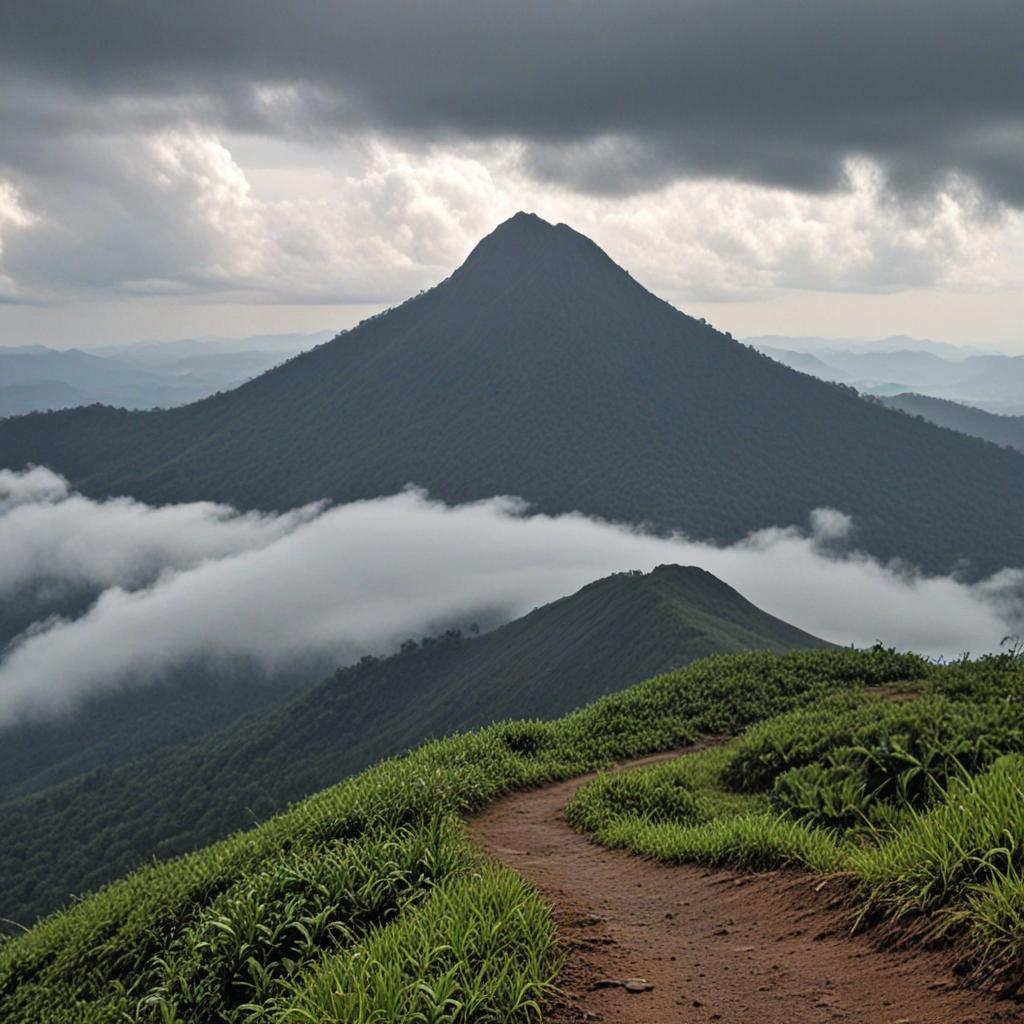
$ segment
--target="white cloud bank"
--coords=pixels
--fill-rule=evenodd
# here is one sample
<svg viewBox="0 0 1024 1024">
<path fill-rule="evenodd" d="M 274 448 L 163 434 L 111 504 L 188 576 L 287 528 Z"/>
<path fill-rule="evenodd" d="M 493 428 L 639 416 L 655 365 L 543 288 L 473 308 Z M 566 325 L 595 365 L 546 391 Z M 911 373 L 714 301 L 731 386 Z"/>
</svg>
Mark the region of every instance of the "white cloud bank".
<svg viewBox="0 0 1024 1024">
<path fill-rule="evenodd" d="M 70 492 L 66 480 L 42 466 L 22 473 L 0 470 L 0 598 L 48 595 L 52 597 L 81 586 L 135 590 L 155 582 L 165 573 L 195 568 L 203 563 L 256 550 L 278 541 L 317 516 L 323 509 L 315 504 L 280 515 L 241 514 L 227 506 L 204 502 L 153 508 L 127 498 L 112 499 L 100 504 Z"/>
<path fill-rule="evenodd" d="M 342 659 L 389 650 L 401 639 L 481 616 L 511 618 L 609 573 L 670 563 L 698 565 L 712 572 L 768 612 L 836 643 L 864 645 L 879 641 L 935 656 L 995 650 L 1020 619 L 1023 573 L 1013 569 L 973 586 L 951 578 L 921 578 L 843 549 L 850 521 L 836 510 L 816 510 L 809 535 L 794 527 L 764 530 L 733 546 L 718 548 L 679 537 L 665 538 L 577 515 L 530 515 L 517 500 L 503 497 L 451 508 L 416 491 L 329 508 L 311 507 L 278 516 L 241 515 L 226 507 L 202 502 L 154 509 L 127 499 L 98 502 L 70 493 L 64 481 L 40 467 L 23 474 L 0 473 L 0 595 L 87 583 L 103 593 L 79 619 L 43 621 L 11 645 L 0 665 L 0 724 L 68 709 L 89 693 L 141 683 L 193 658 L 258 657 L 271 667 L 308 654 Z"/>
</svg>

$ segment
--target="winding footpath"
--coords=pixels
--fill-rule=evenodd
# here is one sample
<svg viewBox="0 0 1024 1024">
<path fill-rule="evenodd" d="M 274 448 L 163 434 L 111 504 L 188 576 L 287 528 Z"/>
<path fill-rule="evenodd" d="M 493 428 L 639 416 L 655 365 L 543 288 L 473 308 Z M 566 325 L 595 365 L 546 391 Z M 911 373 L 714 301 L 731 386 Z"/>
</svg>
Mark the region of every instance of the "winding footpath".
<svg viewBox="0 0 1024 1024">
<path fill-rule="evenodd" d="M 535 886 L 553 906 L 567 962 L 548 1021 L 554 1024 L 604 1021 L 619 1024 L 826 1024 L 989 1024 L 1024 1021 L 1022 1006 L 987 994 L 958 987 L 946 961 L 937 954 L 918 951 L 879 951 L 868 937 L 850 936 L 841 915 L 815 887 L 818 880 L 793 871 L 753 875 L 658 864 L 621 851 L 605 850 L 570 829 L 562 817 L 565 803 L 590 776 L 508 796 L 468 823 L 476 842 Z M 632 986 L 631 992 L 621 982 L 643 979 Z M 648 758 L 623 768 L 662 759 Z"/>
</svg>

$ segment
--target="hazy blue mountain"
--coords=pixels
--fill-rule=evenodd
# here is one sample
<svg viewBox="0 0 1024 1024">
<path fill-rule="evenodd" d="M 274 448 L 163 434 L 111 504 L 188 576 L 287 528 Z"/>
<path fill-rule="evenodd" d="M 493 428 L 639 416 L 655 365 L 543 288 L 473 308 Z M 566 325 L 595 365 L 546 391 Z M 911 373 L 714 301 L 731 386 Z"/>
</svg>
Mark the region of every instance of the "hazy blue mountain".
<svg viewBox="0 0 1024 1024">
<path fill-rule="evenodd" d="M 1 415 L 14 415 L 39 409 L 98 403 L 133 409 L 174 406 L 188 403 L 217 389 L 206 385 L 201 379 L 184 371 L 157 370 L 113 357 L 101 356 L 75 349 L 59 350 L 34 345 L 29 350 L 0 348 L 0 389 L 16 388 L 15 396 L 38 395 L 39 404 L 30 409 L 1 410 Z M 75 403 L 64 401 L 70 394 L 78 397 Z"/>
<path fill-rule="evenodd" d="M 232 389 L 298 353 L 331 337 L 331 331 L 300 335 L 271 335 L 242 339 L 188 340 L 144 343 L 85 351 L 74 349 L 59 350 L 39 345 L 0 348 L 0 417 L 100 403 L 130 409 L 166 408 L 189 403 L 219 391 Z"/>
<path fill-rule="evenodd" d="M 855 379 L 854 375 L 828 363 L 818 356 L 807 352 L 780 349 L 765 345 L 758 346 L 758 350 L 775 360 L 800 372 L 805 373 L 825 381 L 849 384 Z"/>
<path fill-rule="evenodd" d="M 766 338 L 753 339 L 759 351 L 788 366 L 823 380 L 849 384 L 864 394 L 891 397 L 912 393 L 974 406 L 992 413 L 1024 414 L 1024 357 L 981 353 L 965 348 L 943 347 L 955 351 L 955 358 L 944 355 L 941 343 L 929 343 L 930 349 L 838 349 L 825 346 L 827 339 L 802 339 L 808 350 L 776 347 L 766 342 L 774 340 L 800 343 L 801 339 Z M 822 341 L 822 347 L 811 350 L 811 341 Z"/>
<path fill-rule="evenodd" d="M 815 336 L 759 335 L 743 338 L 746 342 L 761 350 L 767 347 L 795 352 L 814 354 L 826 360 L 829 352 L 855 353 L 859 354 L 905 352 L 921 352 L 930 353 L 948 361 L 957 361 L 978 354 L 993 354 L 984 346 L 958 345 L 926 339 L 919 339 L 904 335 L 897 335 L 875 340 L 868 340 Z"/>
<path fill-rule="evenodd" d="M 230 392 L 166 412 L 128 412 L 96 407 L 9 419 L 0 423 L 0 458 L 7 467 L 40 462 L 66 474 L 89 495 L 130 494 L 152 502 L 213 498 L 249 508 L 284 508 L 323 498 L 345 501 L 395 492 L 412 481 L 450 502 L 517 493 L 545 512 L 581 511 L 728 543 L 766 525 L 804 523 L 813 507 L 832 506 L 856 517 L 858 543 L 882 559 L 900 557 L 940 572 L 967 561 L 976 574 L 1024 563 L 1023 458 L 863 401 L 851 390 L 796 373 L 648 293 L 590 240 L 567 227 L 520 213 L 485 238 L 445 282 Z"/>
<path fill-rule="evenodd" d="M 791 367 L 824 380 L 850 384 L 862 390 L 891 386 L 897 382 L 911 381 L 916 387 L 954 385 L 970 373 L 963 368 L 970 359 L 953 362 L 927 351 L 900 350 L 890 351 L 854 351 L 831 349 L 822 349 L 815 353 L 777 348 L 769 345 L 757 344 L 758 350 Z"/>
<path fill-rule="evenodd" d="M 159 382 L 141 369 L 77 349 L 55 350 L 40 345 L 23 348 L 0 348 L 0 384 L 7 385 L 28 383 L 43 380 L 60 381 L 82 389 L 115 393 L 121 389 L 155 386 Z"/>
<path fill-rule="evenodd" d="M 96 354 L 117 356 L 141 362 L 159 362 L 193 356 L 262 352 L 284 356 L 293 355 L 331 339 L 337 333 L 328 329 L 314 332 L 266 334 L 235 338 L 210 337 L 205 338 L 146 341 L 101 347 L 93 350 Z"/>
<path fill-rule="evenodd" d="M 971 360 L 952 362 L 930 352 L 901 350 L 889 352 L 851 352 L 829 351 L 821 356 L 824 362 L 845 372 L 852 380 L 875 384 L 907 380 L 927 386 L 952 386 L 964 379 L 969 372 L 966 368 Z"/>
<path fill-rule="evenodd" d="M 955 385 L 924 389 L 927 394 L 981 407 L 989 412 L 1016 415 L 1024 414 L 1024 356 L 976 356 L 962 362 L 964 377 Z"/>
<path fill-rule="evenodd" d="M 22 415 L 35 411 L 56 410 L 68 408 L 87 403 L 89 399 L 81 390 L 63 381 L 57 380 L 40 379 L 16 383 L 0 385 L 0 417 Z"/>
</svg>

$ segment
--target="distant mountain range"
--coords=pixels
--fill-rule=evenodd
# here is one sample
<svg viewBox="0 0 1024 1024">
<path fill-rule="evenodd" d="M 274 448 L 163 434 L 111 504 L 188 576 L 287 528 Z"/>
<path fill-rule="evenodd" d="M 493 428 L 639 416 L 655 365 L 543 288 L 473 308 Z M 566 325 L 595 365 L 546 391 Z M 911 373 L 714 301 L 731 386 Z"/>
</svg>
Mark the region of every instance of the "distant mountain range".
<svg viewBox="0 0 1024 1024">
<path fill-rule="evenodd" d="M 282 706 L 268 708 L 193 743 L 164 747 L 122 766 L 108 765 L 34 796 L 0 805 L 0 834 L 18 837 L 16 843 L 0 844 L 0 917 L 27 923 L 63 902 L 70 893 L 93 888 L 152 857 L 179 854 L 247 825 L 386 756 L 400 753 L 426 739 L 508 718 L 553 718 L 648 677 L 711 654 L 756 649 L 778 652 L 830 645 L 761 611 L 713 575 L 696 568 L 661 566 L 650 573 L 616 573 L 482 636 L 448 635 L 407 645 L 391 658 L 362 660 Z"/>
<path fill-rule="evenodd" d="M 972 350 L 936 343 L 916 342 L 927 347 L 860 350 L 829 348 L 823 338 L 821 346 L 811 347 L 810 339 L 757 338 L 748 340 L 763 353 L 790 367 L 824 380 L 847 384 L 866 394 L 884 396 L 911 393 L 973 406 L 995 414 L 1024 415 L 1024 357 L 998 354 L 972 354 Z M 803 341 L 808 347 L 797 349 L 783 347 L 786 342 L 798 343 Z M 911 339 L 889 339 L 894 343 L 913 343 Z"/>
<path fill-rule="evenodd" d="M 804 335 L 798 336 L 780 335 L 745 336 L 744 341 L 759 349 L 770 348 L 810 354 L 837 352 L 864 354 L 902 352 L 920 352 L 929 353 L 950 361 L 958 361 L 973 355 L 985 355 L 998 354 L 995 350 L 972 344 L 955 344 L 903 335 L 894 335 L 880 339 L 871 340 Z"/>
<path fill-rule="evenodd" d="M 765 526 L 803 524 L 814 507 L 831 506 L 855 517 L 857 545 L 883 559 L 900 558 L 941 573 L 956 567 L 975 576 L 1024 562 L 1024 458 L 864 401 L 852 392 L 794 371 L 671 307 L 643 288 L 588 239 L 569 228 L 519 213 L 484 239 L 444 283 L 229 392 L 165 412 L 126 412 L 98 406 L 0 421 L 0 464 L 19 468 L 30 462 L 53 467 L 90 495 L 129 494 L 154 503 L 211 498 L 247 508 L 284 508 L 319 499 L 346 501 L 395 492 L 412 481 L 449 502 L 516 493 L 549 514 L 574 510 L 727 543 Z"/>
<path fill-rule="evenodd" d="M 130 409 L 146 409 L 182 405 L 237 386 L 301 351 L 331 338 L 332 331 L 305 335 L 270 335 L 234 340 L 217 339 L 153 342 L 124 346 L 110 346 L 86 352 L 78 349 L 60 350 L 43 346 L 0 347 L 0 417 L 100 403 Z"/>
</svg>

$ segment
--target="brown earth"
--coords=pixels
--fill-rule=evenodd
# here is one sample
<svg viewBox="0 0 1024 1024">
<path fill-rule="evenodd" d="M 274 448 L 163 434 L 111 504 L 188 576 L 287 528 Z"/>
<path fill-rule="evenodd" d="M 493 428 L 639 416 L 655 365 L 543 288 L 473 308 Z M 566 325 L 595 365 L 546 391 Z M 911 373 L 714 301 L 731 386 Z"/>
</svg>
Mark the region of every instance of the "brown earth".
<svg viewBox="0 0 1024 1024">
<path fill-rule="evenodd" d="M 947 959 L 935 952 L 880 950 L 870 936 L 850 936 L 847 919 L 817 888 L 821 880 L 799 872 L 739 874 L 688 866 L 663 866 L 622 851 L 608 851 L 569 829 L 562 808 L 585 777 L 506 797 L 470 822 L 471 833 L 485 850 L 522 874 L 552 905 L 567 963 L 546 1020 L 554 1024 L 607 1021 L 622 1024 L 692 1024 L 716 1021 L 726 1024 L 983 1024 L 1024 1021 L 1021 1005 L 959 986 Z M 641 991 L 628 991 L 621 983 L 634 978 L 646 982 Z"/>
</svg>

